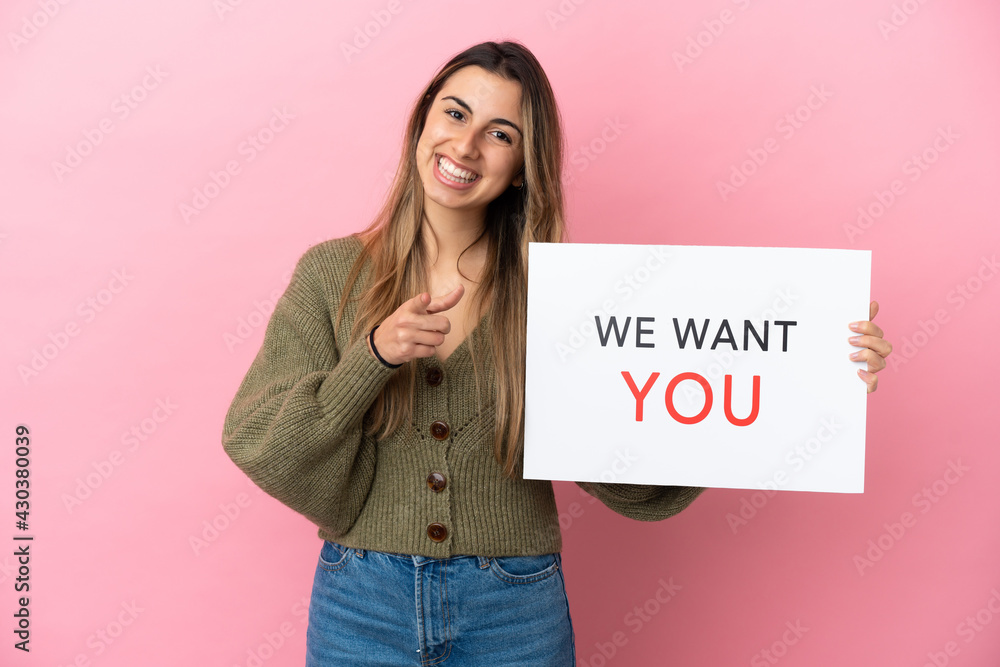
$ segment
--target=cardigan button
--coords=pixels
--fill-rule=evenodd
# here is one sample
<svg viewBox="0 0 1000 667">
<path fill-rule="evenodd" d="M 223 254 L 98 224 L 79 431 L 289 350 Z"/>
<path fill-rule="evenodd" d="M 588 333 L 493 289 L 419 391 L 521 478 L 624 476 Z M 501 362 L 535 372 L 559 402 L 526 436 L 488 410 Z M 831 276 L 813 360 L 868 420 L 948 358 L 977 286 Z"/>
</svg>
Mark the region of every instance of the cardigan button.
<svg viewBox="0 0 1000 667">
<path fill-rule="evenodd" d="M 438 472 L 431 472 L 428 476 L 426 481 L 430 489 L 436 492 L 442 491 L 446 486 L 446 479 L 444 475 Z"/>
<path fill-rule="evenodd" d="M 446 422 L 438 420 L 431 423 L 430 428 L 430 432 L 433 437 L 438 440 L 443 440 L 447 439 L 450 433 L 450 428 Z"/>
<path fill-rule="evenodd" d="M 440 385 L 443 379 L 443 371 L 437 367 L 432 367 L 427 370 L 425 378 L 429 386 L 436 386 Z"/>
<path fill-rule="evenodd" d="M 443 524 L 435 522 L 428 525 L 427 529 L 427 533 L 430 539 L 435 542 L 443 542 L 447 537 L 447 529 Z"/>
</svg>

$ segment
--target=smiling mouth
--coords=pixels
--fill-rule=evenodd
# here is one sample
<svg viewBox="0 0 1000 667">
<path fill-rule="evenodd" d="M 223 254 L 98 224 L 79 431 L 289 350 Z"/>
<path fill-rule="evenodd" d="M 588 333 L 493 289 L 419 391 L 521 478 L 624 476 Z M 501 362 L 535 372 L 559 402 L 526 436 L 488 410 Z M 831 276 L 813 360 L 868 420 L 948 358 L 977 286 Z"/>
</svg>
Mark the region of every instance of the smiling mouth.
<svg viewBox="0 0 1000 667">
<path fill-rule="evenodd" d="M 458 168 L 449 160 L 444 156 L 440 156 L 437 162 L 438 171 L 447 179 L 460 184 L 468 184 L 474 182 L 479 178 L 479 174 L 471 171 Z"/>
</svg>

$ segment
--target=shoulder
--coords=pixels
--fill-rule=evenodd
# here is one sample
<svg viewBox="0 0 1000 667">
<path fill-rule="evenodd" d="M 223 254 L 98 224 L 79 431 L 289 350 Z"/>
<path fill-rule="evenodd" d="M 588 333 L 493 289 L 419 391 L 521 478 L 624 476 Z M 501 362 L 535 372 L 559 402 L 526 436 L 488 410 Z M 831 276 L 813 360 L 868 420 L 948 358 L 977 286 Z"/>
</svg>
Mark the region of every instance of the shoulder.
<svg viewBox="0 0 1000 667">
<path fill-rule="evenodd" d="M 365 249 L 356 234 L 344 237 L 331 239 L 315 244 L 302 253 L 297 261 L 294 273 L 295 279 L 300 281 L 317 282 L 326 286 L 335 286 L 337 295 L 344 284 L 355 262 Z"/>
<path fill-rule="evenodd" d="M 345 294 L 352 268 L 364 249 L 363 242 L 354 234 L 344 237 L 331 239 L 315 244 L 304 251 L 297 261 L 290 287 L 294 284 L 294 291 L 315 302 L 323 302 L 329 313 L 337 312 L 338 306 Z M 355 297 L 365 282 L 364 275 L 366 267 L 365 265 L 352 283 L 351 296 Z"/>
<path fill-rule="evenodd" d="M 331 239 L 315 244 L 305 251 L 300 258 L 298 262 L 320 267 L 328 267 L 336 270 L 344 266 L 344 270 L 349 270 L 352 264 L 361 253 L 364 248 L 356 233 L 348 236 Z"/>
</svg>

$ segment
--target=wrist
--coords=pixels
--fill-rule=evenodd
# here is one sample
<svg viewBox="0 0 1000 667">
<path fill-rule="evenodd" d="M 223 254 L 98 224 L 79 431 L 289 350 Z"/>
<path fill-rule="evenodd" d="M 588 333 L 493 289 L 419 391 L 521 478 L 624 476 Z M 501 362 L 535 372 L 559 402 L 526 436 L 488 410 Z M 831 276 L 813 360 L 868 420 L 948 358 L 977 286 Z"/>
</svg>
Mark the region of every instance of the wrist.
<svg viewBox="0 0 1000 667">
<path fill-rule="evenodd" d="M 393 364 L 382 357 L 377 348 L 374 341 L 374 334 L 379 325 L 377 325 L 369 332 L 368 341 L 369 349 L 375 358 L 388 368 L 398 368 L 403 364 L 401 363 Z"/>
</svg>

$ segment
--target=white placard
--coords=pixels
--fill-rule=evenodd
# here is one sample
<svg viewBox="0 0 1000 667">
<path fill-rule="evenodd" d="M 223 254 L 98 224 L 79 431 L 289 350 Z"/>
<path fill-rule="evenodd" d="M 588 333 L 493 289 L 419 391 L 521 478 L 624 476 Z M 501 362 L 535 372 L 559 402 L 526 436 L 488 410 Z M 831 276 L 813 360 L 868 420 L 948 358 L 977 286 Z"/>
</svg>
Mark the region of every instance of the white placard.
<svg viewBox="0 0 1000 667">
<path fill-rule="evenodd" d="M 524 477 L 532 479 L 863 493 L 867 387 L 855 372 L 866 364 L 850 360 L 849 323 L 868 319 L 871 251 L 824 249 L 530 243 L 529 256 Z"/>
</svg>

